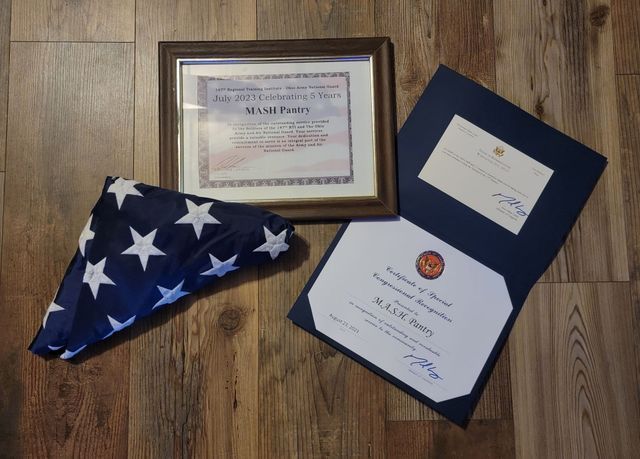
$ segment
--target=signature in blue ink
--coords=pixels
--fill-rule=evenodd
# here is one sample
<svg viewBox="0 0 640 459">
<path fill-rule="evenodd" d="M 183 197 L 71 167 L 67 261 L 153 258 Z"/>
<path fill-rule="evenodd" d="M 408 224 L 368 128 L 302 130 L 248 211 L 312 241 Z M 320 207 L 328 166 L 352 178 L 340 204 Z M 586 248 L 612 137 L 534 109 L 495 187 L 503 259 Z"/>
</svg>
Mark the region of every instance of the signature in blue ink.
<svg viewBox="0 0 640 459">
<path fill-rule="evenodd" d="M 403 357 L 405 359 L 411 359 L 409 366 L 418 366 L 426 370 L 428 375 L 431 379 L 438 380 L 445 380 L 436 372 L 436 368 L 435 364 L 427 359 L 410 354 Z"/>
<path fill-rule="evenodd" d="M 498 203 L 503 203 L 509 206 L 514 208 L 516 215 L 525 217 L 529 215 L 524 209 L 524 205 L 522 201 L 518 200 L 514 197 L 508 196 L 501 193 L 496 193 L 491 196 L 498 198 Z"/>
</svg>

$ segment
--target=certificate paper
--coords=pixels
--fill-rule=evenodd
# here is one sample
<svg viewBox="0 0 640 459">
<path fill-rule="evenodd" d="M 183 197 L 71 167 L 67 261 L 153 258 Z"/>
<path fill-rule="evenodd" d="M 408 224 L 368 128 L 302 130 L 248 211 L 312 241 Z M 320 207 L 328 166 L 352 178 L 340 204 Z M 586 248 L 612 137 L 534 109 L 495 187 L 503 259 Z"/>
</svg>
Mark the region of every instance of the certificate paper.
<svg viewBox="0 0 640 459">
<path fill-rule="evenodd" d="M 401 218 L 387 221 L 357 221 L 350 224 L 308 294 L 309 301 L 316 329 L 436 402 L 453 399 L 470 393 L 511 311 L 512 307 L 503 277 L 439 239 L 406 220 Z"/>
<path fill-rule="evenodd" d="M 329 73 L 236 75 L 223 77 L 198 76 L 198 106 L 207 106 L 207 110 L 199 110 L 199 157 L 200 186 L 204 188 L 227 186 L 234 183 L 244 186 L 273 186 L 306 183 L 327 186 L 339 183 L 353 183 L 353 156 L 351 138 L 350 72 Z"/>
<path fill-rule="evenodd" d="M 373 196 L 375 192 L 374 177 L 371 65 L 368 58 L 354 58 L 345 60 L 278 62 L 209 62 L 184 67 L 182 111 L 184 136 L 181 174 L 183 191 L 229 201 L 257 202 L 270 200 L 362 196 Z"/>
<path fill-rule="evenodd" d="M 452 119 L 418 176 L 425 181 L 517 235 L 526 221 L 554 171 L 456 114 Z"/>
</svg>

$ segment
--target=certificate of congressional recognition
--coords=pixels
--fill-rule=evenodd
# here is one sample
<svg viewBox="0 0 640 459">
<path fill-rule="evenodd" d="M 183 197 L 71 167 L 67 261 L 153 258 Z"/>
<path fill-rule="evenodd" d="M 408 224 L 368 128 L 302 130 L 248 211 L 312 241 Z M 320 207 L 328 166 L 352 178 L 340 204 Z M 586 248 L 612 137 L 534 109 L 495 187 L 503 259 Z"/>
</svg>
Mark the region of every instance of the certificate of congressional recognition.
<svg viewBox="0 0 640 459">
<path fill-rule="evenodd" d="M 386 221 L 355 221 L 350 224 L 307 295 L 317 330 L 436 402 L 448 400 L 470 393 L 512 309 L 506 285 L 502 276 L 405 219 L 400 218 Z M 481 297 L 483 308 L 477 307 Z"/>
<path fill-rule="evenodd" d="M 354 221 L 350 223 L 308 293 L 309 304 L 317 330 L 433 401 L 439 403 L 470 394 L 513 309 L 508 289 L 503 276 L 480 262 L 410 221 L 400 218 L 382 221 Z M 546 166 L 456 114 L 451 120 L 417 176 L 486 218 L 517 235 L 527 220 L 554 171 Z"/>
<path fill-rule="evenodd" d="M 250 55 L 246 44 L 240 49 L 238 43 L 219 43 L 212 47 L 212 52 L 230 48 L 238 58 L 217 57 L 177 59 L 176 87 L 178 108 L 176 118 L 178 134 L 176 161 L 168 165 L 177 172 L 177 184 L 181 191 L 227 201 L 248 202 L 310 218 L 347 216 L 392 214 L 395 207 L 395 198 L 386 195 L 395 181 L 392 120 L 383 108 L 391 93 L 382 83 L 380 64 L 376 59 L 377 50 L 388 45 L 388 41 L 376 39 L 377 47 L 373 52 L 342 55 L 338 52 L 313 58 L 305 57 L 303 51 L 319 53 L 305 41 L 293 41 L 290 47 L 300 46 L 300 56 L 264 57 L 258 51 Z M 273 53 L 273 46 L 281 47 L 283 54 L 292 53 L 285 42 L 270 42 L 265 52 Z M 355 45 L 362 46 L 363 42 L 356 40 Z M 338 39 L 333 45 L 344 43 Z M 335 214 L 340 208 L 343 215 Z"/>
</svg>

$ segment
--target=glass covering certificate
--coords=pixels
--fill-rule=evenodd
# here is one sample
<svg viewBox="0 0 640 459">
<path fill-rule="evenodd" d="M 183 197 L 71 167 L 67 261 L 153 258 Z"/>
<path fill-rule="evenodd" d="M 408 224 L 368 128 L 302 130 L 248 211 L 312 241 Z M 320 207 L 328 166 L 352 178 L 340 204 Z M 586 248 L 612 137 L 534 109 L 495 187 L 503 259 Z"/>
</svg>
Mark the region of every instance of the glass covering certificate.
<svg viewBox="0 0 640 459">
<path fill-rule="evenodd" d="M 255 201 L 286 198 L 310 198 L 373 195 L 375 167 L 372 154 L 373 144 L 371 97 L 371 69 L 368 58 L 307 62 L 209 62 L 183 67 L 182 127 L 184 131 L 182 173 L 184 191 L 225 200 Z"/>
<path fill-rule="evenodd" d="M 246 186 L 267 186 L 305 183 L 323 185 L 342 183 L 353 183 L 353 161 L 351 143 L 350 75 L 347 71 L 338 73 L 272 74 L 220 77 L 198 76 L 198 105 L 208 107 L 198 113 L 198 149 L 200 186 L 204 188 L 224 186 L 236 181 Z"/>
</svg>

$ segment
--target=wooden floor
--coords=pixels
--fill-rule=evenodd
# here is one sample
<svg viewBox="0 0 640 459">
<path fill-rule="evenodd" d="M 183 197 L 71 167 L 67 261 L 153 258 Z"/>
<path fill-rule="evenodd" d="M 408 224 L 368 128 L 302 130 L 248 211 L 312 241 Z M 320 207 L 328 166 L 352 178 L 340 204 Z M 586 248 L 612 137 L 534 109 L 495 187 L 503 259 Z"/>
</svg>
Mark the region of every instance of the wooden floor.
<svg viewBox="0 0 640 459">
<path fill-rule="evenodd" d="M 435 0 L 429 1 L 227 0 L 0 0 L 0 214 L 2 221 L 0 297 L 0 457 L 316 457 L 637 457 L 640 445 L 640 8 L 638 0 Z M 610 164 L 557 259 L 532 292 L 466 431 L 457 427 L 292 324 L 284 317 L 335 233 L 338 224 L 297 225 L 300 240 L 278 263 L 229 275 L 203 294 L 166 310 L 87 352 L 90 357 L 77 364 L 35 358 L 26 349 L 77 245 L 77 239 L 106 175 L 120 175 L 151 184 L 158 183 L 158 40 L 217 40 L 362 36 L 389 35 L 395 44 L 398 126 L 402 124 L 439 63 L 449 65 L 608 157 Z"/>
</svg>

